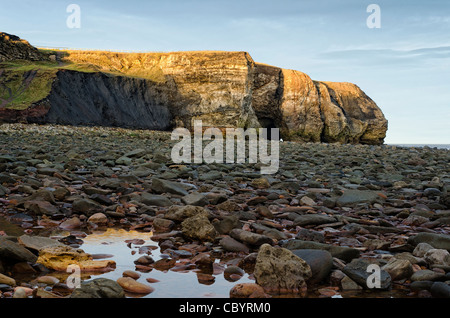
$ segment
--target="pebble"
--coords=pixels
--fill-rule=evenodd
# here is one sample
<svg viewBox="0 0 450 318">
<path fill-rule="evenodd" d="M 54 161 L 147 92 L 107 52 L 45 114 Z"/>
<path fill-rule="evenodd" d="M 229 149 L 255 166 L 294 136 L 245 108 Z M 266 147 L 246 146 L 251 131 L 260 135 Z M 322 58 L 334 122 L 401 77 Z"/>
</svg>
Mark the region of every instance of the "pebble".
<svg viewBox="0 0 450 318">
<path fill-rule="evenodd" d="M 157 217 L 153 219 L 153 221 L 152 226 L 156 232 L 169 232 L 175 225 L 175 223 L 171 220 L 166 219 Z"/>
<path fill-rule="evenodd" d="M 431 266 L 436 265 L 450 266 L 450 254 L 447 250 L 441 249 L 432 249 L 434 248 L 430 249 L 424 254 L 424 258 L 427 263 Z"/>
<path fill-rule="evenodd" d="M 159 280 L 152 278 L 148 278 L 150 277 L 146 278 L 146 281 L 150 283 L 156 283 L 161 282 Z"/>
<path fill-rule="evenodd" d="M 434 282 L 431 287 L 430 290 L 430 291 L 433 296 L 433 297 L 442 298 L 450 298 L 450 285 L 446 283 L 442 282 Z"/>
<path fill-rule="evenodd" d="M 429 244 L 424 242 L 417 244 L 413 251 L 413 255 L 417 257 L 424 257 L 427 252 L 433 248 L 434 247 Z"/>
<path fill-rule="evenodd" d="M 371 263 L 364 259 L 354 259 L 341 270 L 354 281 L 359 285 L 368 288 L 367 283 L 369 277 L 372 273 L 367 271 Z M 391 287 L 391 276 L 384 270 L 380 268 L 380 284 L 379 289 L 386 290 Z"/>
<path fill-rule="evenodd" d="M 2 284 L 10 286 L 14 286 L 16 285 L 16 281 L 12 278 L 0 273 L 0 284 Z"/>
<path fill-rule="evenodd" d="M 359 290 L 363 289 L 363 288 L 349 277 L 347 275 L 340 280 L 340 282 L 342 290 Z"/>
<path fill-rule="evenodd" d="M 268 243 L 272 243 L 272 239 L 270 237 L 252 232 L 240 229 L 234 229 L 230 232 L 230 236 L 235 239 L 251 246 L 260 246 L 263 244 Z"/>
<path fill-rule="evenodd" d="M 68 230 L 75 229 L 81 227 L 82 223 L 80 219 L 77 217 L 72 217 L 62 222 L 59 226 L 62 229 Z"/>
<path fill-rule="evenodd" d="M 132 278 L 136 280 L 140 278 L 141 276 L 142 275 L 134 271 L 130 270 L 125 270 L 122 274 L 123 277 L 128 277 Z"/>
<path fill-rule="evenodd" d="M 130 277 L 122 277 L 117 279 L 117 283 L 127 292 L 138 294 L 149 294 L 153 292 L 154 288 L 148 285 L 138 282 L 134 279 Z"/>
<path fill-rule="evenodd" d="M 219 244 L 227 251 L 234 252 L 241 252 L 248 253 L 250 248 L 246 245 L 236 240 L 229 236 L 226 236 L 221 239 Z"/>
<path fill-rule="evenodd" d="M 427 243 L 435 248 L 440 249 L 445 249 L 449 251 L 450 249 L 450 234 L 443 234 L 424 232 L 422 232 L 408 238 L 408 243 L 409 243 L 415 246 L 420 243 Z"/>
<path fill-rule="evenodd" d="M 27 292 L 24 288 L 18 287 L 19 288 L 15 288 L 13 296 L 13 298 L 26 298 L 28 297 Z"/>
<path fill-rule="evenodd" d="M 234 275 L 243 276 L 245 274 L 244 270 L 237 266 L 228 266 L 224 271 L 224 275 L 227 276 Z"/>
<path fill-rule="evenodd" d="M 49 276 L 41 276 L 36 279 L 36 280 L 38 283 L 42 283 L 48 285 L 54 285 L 58 283 L 59 283 L 59 279 L 55 278 L 57 277 Z"/>
<path fill-rule="evenodd" d="M 89 217 L 88 222 L 90 222 L 99 225 L 104 225 L 108 223 L 108 219 L 106 215 L 104 213 L 98 212 L 100 213 L 96 213 Z"/>
<path fill-rule="evenodd" d="M 417 281 L 433 281 L 441 279 L 446 276 L 445 275 L 441 273 L 438 273 L 434 271 L 427 269 L 423 269 L 425 270 L 419 270 L 415 272 L 412 275 L 410 279 L 414 282 Z"/>
<path fill-rule="evenodd" d="M 413 273 L 413 269 L 411 264 L 409 260 L 403 259 L 398 259 L 394 257 L 390 260 L 389 260 L 387 264 L 382 267 L 382 269 L 389 273 L 390 276 L 393 281 L 397 280 L 406 279 L 410 277 Z"/>
<path fill-rule="evenodd" d="M 84 298 L 82 299 L 91 298 L 125 298 L 124 290 L 116 281 L 106 278 L 97 278 L 87 281 L 82 282 L 80 287 L 75 289 L 69 298 Z"/>
<path fill-rule="evenodd" d="M 297 233 L 295 238 L 299 240 L 308 241 L 313 241 L 321 243 L 325 242 L 325 237 L 323 233 L 309 229 L 301 228 Z"/>
<path fill-rule="evenodd" d="M 215 276 L 211 275 L 212 274 L 201 273 L 197 273 L 197 279 L 200 284 L 209 285 L 213 284 L 215 281 Z"/>
<path fill-rule="evenodd" d="M 204 194 L 198 193 L 190 193 L 190 194 L 183 196 L 181 199 L 182 202 L 187 205 L 200 206 L 204 206 L 208 204 L 208 202 L 207 198 Z"/>
<path fill-rule="evenodd" d="M 138 258 L 138 259 L 133 262 L 136 264 L 143 265 L 147 265 L 151 264 L 155 262 L 153 258 L 151 256 L 147 255 L 144 255 Z"/>
<path fill-rule="evenodd" d="M 243 283 L 235 285 L 231 288 L 230 293 L 230 298 L 267 298 L 268 296 L 265 292 L 263 287 L 257 284 L 253 283 Z"/>
<path fill-rule="evenodd" d="M 288 240 L 283 246 L 288 249 L 292 250 L 305 249 L 315 249 L 328 251 L 332 256 L 349 262 L 353 259 L 360 257 L 360 251 L 357 249 L 349 247 L 332 245 L 333 244 L 328 244 L 310 241 L 306 241 L 300 240 L 294 239 L 296 240 Z"/>
<path fill-rule="evenodd" d="M 298 250 L 292 250 L 292 253 L 297 256 L 304 260 L 310 267 L 312 272 L 312 277 L 308 281 L 309 284 L 315 283 L 319 283 L 328 278 L 333 265 L 332 257 L 330 253 L 327 251 L 311 249 L 302 249 Z"/>
<path fill-rule="evenodd" d="M 72 208 L 73 211 L 76 212 L 83 214 L 90 215 L 96 214 L 98 212 L 102 212 L 103 210 L 102 206 L 100 204 L 93 200 L 85 198 L 81 198 L 73 201 Z"/>
</svg>

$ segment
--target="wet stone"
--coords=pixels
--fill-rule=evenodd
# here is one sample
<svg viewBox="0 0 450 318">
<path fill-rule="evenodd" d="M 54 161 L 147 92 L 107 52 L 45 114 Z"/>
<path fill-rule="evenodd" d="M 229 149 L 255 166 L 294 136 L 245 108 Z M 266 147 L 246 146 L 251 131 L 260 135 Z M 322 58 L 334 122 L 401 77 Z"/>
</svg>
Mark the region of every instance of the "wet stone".
<svg viewBox="0 0 450 318">
<path fill-rule="evenodd" d="M 235 239 L 251 246 L 260 246 L 263 244 L 272 243 L 272 239 L 270 237 L 263 235 L 247 231 L 240 229 L 234 229 L 230 232 L 230 236 Z"/>
<path fill-rule="evenodd" d="M 349 262 L 353 259 L 359 257 L 360 253 L 359 249 L 350 248 L 352 247 L 337 246 L 329 244 L 322 243 L 309 241 L 295 240 L 289 240 L 282 246 L 290 250 L 305 249 L 315 249 L 328 251 L 332 256 Z"/>
<path fill-rule="evenodd" d="M 116 282 L 110 279 L 104 278 L 97 278 L 90 281 L 83 282 L 80 287 L 75 289 L 74 291 L 70 296 L 70 298 L 125 298 L 124 289 Z"/>
<path fill-rule="evenodd" d="M 434 281 L 442 279 L 445 275 L 441 273 L 438 273 L 434 271 L 427 269 L 423 270 L 419 270 L 414 273 L 411 277 L 411 281 L 415 282 L 416 281 Z"/>
<path fill-rule="evenodd" d="M 220 244 L 226 251 L 235 252 L 243 252 L 248 253 L 249 251 L 249 247 L 248 247 L 244 244 L 234 239 L 229 236 L 225 236 L 225 237 L 221 239 Z"/>
<path fill-rule="evenodd" d="M 370 286 L 367 286 L 367 282 L 372 272 L 368 271 L 370 263 L 369 261 L 362 259 L 355 259 L 350 263 L 345 266 L 342 270 L 344 273 L 359 285 L 366 288 L 370 288 Z M 391 277 L 386 271 L 381 269 L 380 272 L 380 284 L 379 289 L 389 289 L 391 286 Z"/>
<path fill-rule="evenodd" d="M 309 283 L 318 283 L 326 279 L 329 275 L 333 265 L 332 257 L 330 253 L 326 251 L 311 249 L 305 249 L 301 250 L 292 250 L 292 253 L 297 256 L 304 260 L 311 267 L 312 275 L 308 282 Z"/>
<path fill-rule="evenodd" d="M 4 238 L 0 237 L 0 259 L 8 259 L 13 260 L 18 262 L 22 261 L 26 261 L 31 263 L 35 263 L 38 257 L 23 246 L 19 244 Z"/>
<path fill-rule="evenodd" d="M 442 298 L 450 298 L 450 286 L 448 283 L 440 282 L 434 282 L 431 287 L 430 290 L 430 291 L 433 296 L 433 297 Z"/>
</svg>

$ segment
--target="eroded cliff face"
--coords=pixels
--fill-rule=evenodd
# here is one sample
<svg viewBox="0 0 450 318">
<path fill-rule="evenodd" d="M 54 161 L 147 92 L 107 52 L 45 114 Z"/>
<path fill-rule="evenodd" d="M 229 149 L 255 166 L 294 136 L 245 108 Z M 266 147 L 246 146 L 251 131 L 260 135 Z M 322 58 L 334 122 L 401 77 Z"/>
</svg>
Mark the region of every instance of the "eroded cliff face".
<svg viewBox="0 0 450 318">
<path fill-rule="evenodd" d="M 170 108 L 173 118 L 173 126 L 192 128 L 194 120 L 202 120 L 204 126 L 225 127 L 257 127 L 259 124 L 251 106 L 251 100 L 253 84 L 252 78 L 254 62 L 248 53 L 244 52 L 201 51 L 195 52 L 153 53 L 125 53 L 68 51 L 69 55 L 66 60 L 78 63 L 89 63 L 96 66 L 99 71 L 110 72 L 127 76 L 134 76 L 147 79 L 158 85 L 167 89 L 161 93 L 168 102 L 166 106 Z"/>
<path fill-rule="evenodd" d="M 51 79 L 51 88 L 47 97 L 34 102 L 26 109 L 8 109 L 8 105 L 0 106 L 0 119 L 11 121 L 24 120 L 29 122 L 83 125 L 103 125 L 150 129 L 168 130 L 178 127 L 192 128 L 194 120 L 202 120 L 204 126 L 219 127 L 255 127 L 280 128 L 281 137 L 288 140 L 378 144 L 383 143 L 387 128 L 387 121 L 378 106 L 361 90 L 354 84 L 313 81 L 308 75 L 299 71 L 284 69 L 254 62 L 247 52 L 231 52 L 209 51 L 161 53 L 123 53 L 88 51 L 58 51 L 58 67 Z M 2 98 L 8 103 L 16 94 L 10 93 L 11 98 Z M 3 83 L 0 69 L 0 83 L 8 89 L 7 83 Z"/>
<path fill-rule="evenodd" d="M 289 70 L 262 64 L 257 64 L 255 69 L 254 86 L 252 105 L 255 111 L 263 126 L 266 118 L 271 118 L 274 122 L 269 124 L 280 128 L 284 138 L 292 140 L 352 143 L 382 144 L 387 132 L 387 121 L 378 107 L 356 84 L 313 81 L 307 74 L 293 70 Z"/>
<path fill-rule="evenodd" d="M 388 123 L 381 110 L 370 97 L 369 97 L 356 85 L 351 83 L 317 82 L 317 86 L 319 86 L 320 95 L 323 100 L 321 104 L 324 121 L 324 128 L 322 136 L 322 140 L 326 142 L 345 142 L 373 144 L 382 144 L 386 134 Z"/>
</svg>

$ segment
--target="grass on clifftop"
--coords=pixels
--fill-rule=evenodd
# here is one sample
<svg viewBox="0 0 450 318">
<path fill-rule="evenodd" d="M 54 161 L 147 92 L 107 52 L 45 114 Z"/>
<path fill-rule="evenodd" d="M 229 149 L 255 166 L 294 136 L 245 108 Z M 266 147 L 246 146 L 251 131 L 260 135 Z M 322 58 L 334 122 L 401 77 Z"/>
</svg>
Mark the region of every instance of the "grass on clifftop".
<svg viewBox="0 0 450 318">
<path fill-rule="evenodd" d="M 56 75 L 56 69 L 48 62 L 32 62 L 21 61 L 19 62 L 0 63 L 0 107 L 4 107 L 10 109 L 22 110 L 27 108 L 36 102 L 45 98 L 50 92 L 52 83 Z"/>
<path fill-rule="evenodd" d="M 56 77 L 58 70 L 64 69 L 82 72 L 99 72 L 97 67 L 90 65 L 70 63 L 65 64 L 57 61 L 37 61 L 17 60 L 0 63 L 0 108 L 4 107 L 8 109 L 22 110 L 26 109 L 35 103 L 43 99 L 49 95 L 53 81 Z"/>
<path fill-rule="evenodd" d="M 58 60 L 48 61 L 34 61 L 20 60 L 4 62 L 0 63 L 0 108 L 4 107 L 10 109 L 23 110 L 48 96 L 51 90 L 52 83 L 56 77 L 56 73 L 60 70 L 69 70 L 87 73 L 100 72 L 116 76 L 123 76 L 146 79 L 156 82 L 165 82 L 166 80 L 161 68 L 156 64 L 160 57 L 157 53 L 151 55 L 150 59 L 144 60 L 142 55 L 131 53 L 114 53 L 91 51 L 93 52 L 84 51 L 80 52 L 74 51 L 59 51 L 38 49 L 47 56 L 58 56 Z"/>
<path fill-rule="evenodd" d="M 48 96 L 51 90 L 51 86 L 59 70 L 69 70 L 88 73 L 100 72 L 116 76 L 121 76 L 144 79 L 159 83 L 165 83 L 167 79 L 166 75 L 161 68 L 161 61 L 167 58 L 167 54 L 158 52 L 148 53 L 132 53 L 101 51 L 73 50 L 45 49 L 38 48 L 40 52 L 48 61 L 32 61 L 20 60 L 0 63 L 0 108 L 5 107 L 11 109 L 23 110 Z M 200 56 L 207 54 L 221 54 L 223 51 L 193 51 L 192 54 Z M 238 55 L 243 52 L 234 52 Z M 185 54 L 190 52 L 182 52 Z"/>
</svg>

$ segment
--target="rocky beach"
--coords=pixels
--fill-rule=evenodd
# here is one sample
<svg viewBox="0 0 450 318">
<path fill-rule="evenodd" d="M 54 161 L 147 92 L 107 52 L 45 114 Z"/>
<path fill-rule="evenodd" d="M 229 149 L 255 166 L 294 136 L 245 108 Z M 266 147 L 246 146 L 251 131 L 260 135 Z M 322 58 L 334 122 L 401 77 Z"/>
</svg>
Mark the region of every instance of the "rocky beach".
<svg viewBox="0 0 450 318">
<path fill-rule="evenodd" d="M 450 149 L 402 147 L 384 145 L 388 122 L 378 105 L 354 83 L 312 80 L 306 73 L 256 62 L 246 51 L 127 52 L 56 49 L 38 49 L 16 35 L 0 32 L 0 298 L 248 298 L 450 298 Z M 222 141 L 205 137 L 210 127 L 223 134 L 228 128 L 266 132 L 264 137 L 278 144 L 278 137 L 263 129 L 279 129 L 279 150 L 270 146 L 270 175 L 265 160 L 253 161 L 249 148 L 237 150 L 226 160 L 197 160 L 196 149 L 205 150 Z M 170 132 L 179 128 L 194 136 L 194 160 L 176 161 L 172 152 L 178 142 Z M 206 138 L 196 139 L 196 122 L 202 123 L 199 134 Z"/>
<path fill-rule="evenodd" d="M 261 175 L 260 163 L 226 164 L 176 164 L 171 161 L 172 140 L 169 132 L 116 128 L 26 124 L 14 123 L 0 125 L 0 298 L 93 298 L 153 297 L 165 282 L 150 278 L 153 273 L 177 273 L 180 285 L 184 276 L 195 274 L 199 285 L 208 285 L 214 291 L 215 281 L 226 278 L 228 292 L 226 297 L 238 298 L 317 297 L 372 297 L 431 298 L 450 297 L 450 175 L 450 151 L 446 149 L 399 147 L 394 146 L 285 141 L 280 144 L 279 171 L 272 175 Z M 84 249 L 91 234 L 112 231 L 119 234 L 114 238 L 126 249 L 122 256 L 128 267 L 118 266 L 114 254 L 88 253 Z M 66 269 L 71 265 L 76 265 L 80 275 Z M 181 288 L 177 297 L 192 297 Z M 114 278 L 106 278 L 105 273 L 114 273 Z M 78 276 L 81 287 L 73 286 Z"/>
</svg>

